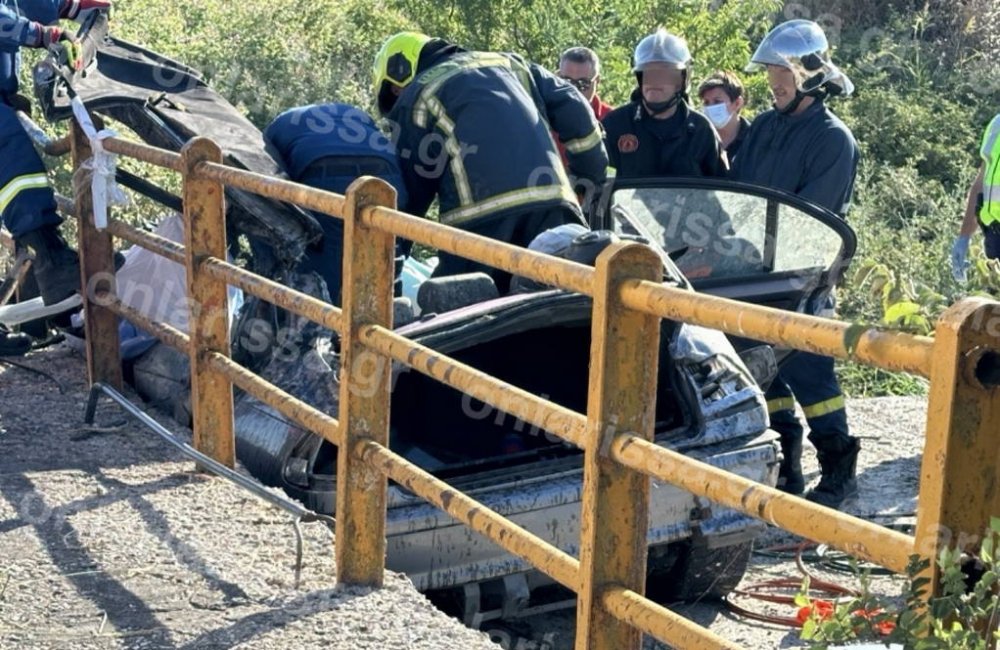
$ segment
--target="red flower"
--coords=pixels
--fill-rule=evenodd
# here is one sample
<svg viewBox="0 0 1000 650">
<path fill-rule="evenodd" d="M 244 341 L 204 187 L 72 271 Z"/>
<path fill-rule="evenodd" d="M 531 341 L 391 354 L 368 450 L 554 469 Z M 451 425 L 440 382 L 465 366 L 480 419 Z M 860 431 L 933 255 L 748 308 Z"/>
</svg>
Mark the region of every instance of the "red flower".
<svg viewBox="0 0 1000 650">
<path fill-rule="evenodd" d="M 809 618 L 814 617 L 821 621 L 827 620 L 833 617 L 835 608 L 832 602 L 825 600 L 815 600 L 808 605 L 804 606 L 799 609 L 796 617 L 799 623 L 804 624 Z"/>
<path fill-rule="evenodd" d="M 884 611 L 880 608 L 876 608 L 869 610 L 858 609 L 852 612 L 852 616 L 862 618 L 871 622 L 871 628 L 881 636 L 888 636 L 894 631 L 896 624 L 894 621 L 887 618 L 880 620 L 873 620 L 882 615 Z M 860 630 L 855 631 L 860 632 Z"/>
</svg>

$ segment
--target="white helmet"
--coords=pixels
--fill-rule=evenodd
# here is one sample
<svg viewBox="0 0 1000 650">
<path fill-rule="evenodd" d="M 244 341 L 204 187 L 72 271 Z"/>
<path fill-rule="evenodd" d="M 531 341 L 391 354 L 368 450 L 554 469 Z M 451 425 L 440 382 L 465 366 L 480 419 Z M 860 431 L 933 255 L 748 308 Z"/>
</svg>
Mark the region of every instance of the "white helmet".
<svg viewBox="0 0 1000 650">
<path fill-rule="evenodd" d="M 778 25 L 765 37 L 751 58 L 751 62 L 746 68 L 746 72 L 755 72 L 768 65 L 774 65 L 790 69 L 795 75 L 797 88 L 801 93 L 808 94 L 825 88 L 830 94 L 849 95 L 854 92 L 854 84 L 830 59 L 830 47 L 822 28 L 811 20 L 795 19 Z"/>
<path fill-rule="evenodd" d="M 669 33 L 663 28 L 659 28 L 656 32 L 643 38 L 636 47 L 633 56 L 633 72 L 642 72 L 650 63 L 664 63 L 672 65 L 681 70 L 686 70 L 690 66 L 692 59 L 686 42 L 683 38 Z"/>
</svg>

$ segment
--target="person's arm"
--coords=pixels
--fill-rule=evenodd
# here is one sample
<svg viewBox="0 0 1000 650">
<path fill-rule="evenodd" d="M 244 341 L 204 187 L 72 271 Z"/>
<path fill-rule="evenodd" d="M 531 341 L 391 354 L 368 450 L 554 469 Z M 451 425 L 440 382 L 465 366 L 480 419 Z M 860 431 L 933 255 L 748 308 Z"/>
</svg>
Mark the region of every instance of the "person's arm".
<svg viewBox="0 0 1000 650">
<path fill-rule="evenodd" d="M 606 178 L 608 158 L 603 141 L 603 133 L 587 101 L 577 89 L 536 64 L 528 65 L 533 81 L 544 106 L 547 121 L 565 147 L 571 175 L 579 179 L 585 179 L 600 188 Z"/>
<path fill-rule="evenodd" d="M 704 130 L 705 145 L 700 150 L 705 151 L 705 155 L 701 165 L 703 175 L 707 177 L 726 177 L 729 173 L 729 162 L 726 153 L 716 132 L 713 128 L 710 127 Z"/>
<path fill-rule="evenodd" d="M 829 131 L 811 146 L 812 150 L 807 169 L 808 180 L 796 193 L 801 197 L 844 217 L 848 209 L 856 173 L 857 159 L 857 150 L 852 138 L 837 128 Z"/>
<path fill-rule="evenodd" d="M 412 112 L 408 110 L 397 111 L 400 120 L 408 120 L 410 123 L 398 125 L 393 131 L 399 135 L 395 142 L 407 198 L 406 207 L 409 213 L 419 216 L 425 216 L 439 190 L 448 160 L 440 137 L 433 133 L 434 126 L 432 122 L 422 128 L 413 123 Z"/>
<path fill-rule="evenodd" d="M 620 152 L 618 148 L 618 140 L 621 135 L 618 131 L 617 126 L 617 122 L 614 118 L 610 119 L 611 115 L 610 113 L 602 123 L 604 134 L 604 145 L 608 159 L 608 167 L 617 170 L 620 164 Z"/>
<path fill-rule="evenodd" d="M 982 165 L 969 191 L 967 199 L 965 214 L 960 228 L 959 235 L 967 237 L 971 236 L 976 230 L 978 226 L 978 208 L 983 189 L 986 166 Z"/>
<path fill-rule="evenodd" d="M 6 5 L 0 5 L 0 47 L 11 50 L 21 46 L 36 47 L 42 43 L 41 25 L 24 17 Z"/>
<path fill-rule="evenodd" d="M 952 274 L 956 281 L 962 283 L 966 281 L 969 264 L 968 259 L 968 253 L 972 234 L 976 231 L 978 224 L 978 208 L 983 188 L 986 167 L 984 163 L 980 169 L 968 192 L 965 214 L 960 227 L 959 234 L 953 242 L 950 258 Z"/>
</svg>

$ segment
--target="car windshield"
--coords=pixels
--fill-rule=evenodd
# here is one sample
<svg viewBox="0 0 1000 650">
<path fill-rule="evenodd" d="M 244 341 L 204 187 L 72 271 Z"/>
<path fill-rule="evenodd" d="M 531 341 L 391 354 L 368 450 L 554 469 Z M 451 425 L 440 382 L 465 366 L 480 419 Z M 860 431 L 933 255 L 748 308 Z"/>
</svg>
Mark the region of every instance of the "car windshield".
<svg viewBox="0 0 1000 650">
<path fill-rule="evenodd" d="M 843 254 L 843 238 L 829 226 L 812 214 L 772 197 L 734 190 L 697 187 L 628 187 L 615 190 L 611 200 L 612 228 L 619 233 L 640 235 L 662 247 L 675 261 L 680 270 L 691 280 L 742 277 L 787 272 L 820 272 L 833 266 Z"/>
</svg>

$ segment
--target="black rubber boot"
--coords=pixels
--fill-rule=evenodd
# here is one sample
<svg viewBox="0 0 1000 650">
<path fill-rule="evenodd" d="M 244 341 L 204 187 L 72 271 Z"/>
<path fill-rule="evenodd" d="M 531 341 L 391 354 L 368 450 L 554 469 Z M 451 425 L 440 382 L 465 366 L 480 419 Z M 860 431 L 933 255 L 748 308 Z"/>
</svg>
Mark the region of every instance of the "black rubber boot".
<svg viewBox="0 0 1000 650">
<path fill-rule="evenodd" d="M 31 348 L 31 339 L 28 335 L 18 332 L 10 332 L 4 325 L 0 324 L 0 356 L 21 356 L 28 352 Z"/>
<path fill-rule="evenodd" d="M 24 234 L 17 239 L 18 243 L 31 248 L 36 253 L 32 267 L 44 304 L 51 305 L 62 301 L 80 290 L 80 269 L 78 253 L 70 248 L 56 226 L 50 225 Z"/>
<path fill-rule="evenodd" d="M 819 436 L 810 433 L 809 440 L 816 446 L 818 459 L 821 469 L 821 479 L 819 484 L 805 496 L 811 501 L 835 509 L 839 508 L 845 500 L 857 496 L 858 492 L 856 477 L 857 456 L 860 450 L 860 442 L 857 438 L 842 434 Z"/>
<path fill-rule="evenodd" d="M 802 442 L 802 432 L 790 433 L 780 432 L 780 439 L 782 459 L 779 469 L 779 475 L 776 487 L 784 492 L 795 495 L 803 494 L 805 487 L 805 483 L 801 468 Z"/>
</svg>

